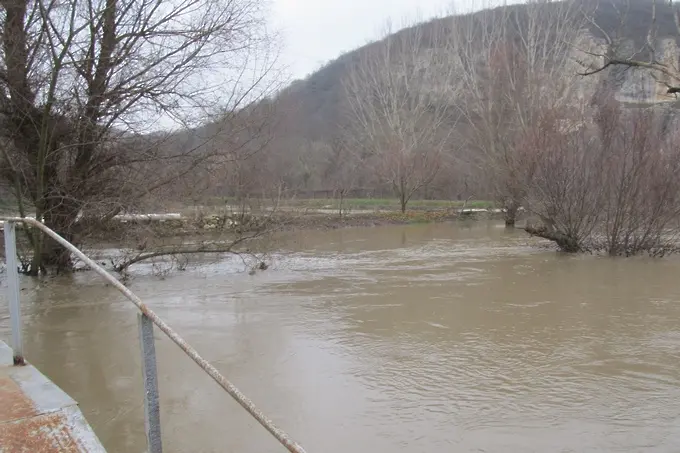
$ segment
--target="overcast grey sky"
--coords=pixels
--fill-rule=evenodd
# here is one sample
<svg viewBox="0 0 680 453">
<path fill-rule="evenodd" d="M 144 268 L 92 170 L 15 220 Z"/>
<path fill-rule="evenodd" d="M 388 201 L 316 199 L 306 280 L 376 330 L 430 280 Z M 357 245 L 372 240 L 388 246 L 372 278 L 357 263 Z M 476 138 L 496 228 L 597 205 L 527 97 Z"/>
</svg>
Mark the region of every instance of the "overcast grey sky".
<svg viewBox="0 0 680 453">
<path fill-rule="evenodd" d="M 272 0 L 272 25 L 281 31 L 284 39 L 281 62 L 288 67 L 291 76 L 296 79 L 304 77 L 325 63 L 348 51 L 358 47 L 379 36 L 379 31 L 388 19 L 392 19 L 395 29 L 405 17 L 417 17 L 425 19 L 444 14 L 453 8 L 460 13 L 478 9 L 475 5 L 501 4 L 504 0 L 459 0 L 455 2 L 448 0 Z"/>
</svg>

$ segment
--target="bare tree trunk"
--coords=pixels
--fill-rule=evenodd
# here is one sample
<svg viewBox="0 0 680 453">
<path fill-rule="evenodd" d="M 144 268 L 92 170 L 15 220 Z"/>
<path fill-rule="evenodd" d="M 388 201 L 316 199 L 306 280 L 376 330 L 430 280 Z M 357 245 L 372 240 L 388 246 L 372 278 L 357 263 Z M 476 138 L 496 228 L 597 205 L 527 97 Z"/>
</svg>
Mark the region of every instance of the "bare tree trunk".
<svg viewBox="0 0 680 453">
<path fill-rule="evenodd" d="M 340 190 L 339 209 L 339 217 L 342 218 L 343 216 L 343 209 L 344 195 L 345 191 L 344 190 Z"/>
<path fill-rule="evenodd" d="M 518 201 L 514 200 L 506 200 L 504 208 L 504 216 L 505 226 L 508 228 L 514 228 L 516 223 L 517 216 L 520 205 Z"/>
<path fill-rule="evenodd" d="M 45 213 L 44 220 L 45 225 L 54 231 L 67 241 L 75 244 L 78 210 L 77 206 L 72 206 L 65 200 L 56 199 L 52 201 L 53 206 Z M 53 269 L 58 273 L 71 270 L 73 263 L 70 252 L 50 237 L 44 236 L 42 247 L 40 251 L 40 265 L 42 268 Z"/>
<path fill-rule="evenodd" d="M 561 251 L 569 253 L 577 253 L 583 251 L 577 239 L 568 235 L 547 227 L 545 226 L 536 227 L 530 226 L 525 226 L 525 231 L 531 235 L 536 236 L 555 242 Z"/>
</svg>

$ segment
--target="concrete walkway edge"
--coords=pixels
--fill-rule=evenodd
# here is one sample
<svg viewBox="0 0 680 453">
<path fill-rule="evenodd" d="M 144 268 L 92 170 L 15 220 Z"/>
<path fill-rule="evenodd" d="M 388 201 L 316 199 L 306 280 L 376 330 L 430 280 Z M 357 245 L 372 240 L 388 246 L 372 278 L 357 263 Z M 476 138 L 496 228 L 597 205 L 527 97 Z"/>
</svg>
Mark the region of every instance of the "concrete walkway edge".
<svg viewBox="0 0 680 453">
<path fill-rule="evenodd" d="M 104 449 L 96 435 L 85 419 L 76 402 L 55 384 L 29 363 L 24 366 L 12 366 L 12 349 L 0 340 L 0 453 L 33 453 L 72 452 L 105 453 Z"/>
</svg>

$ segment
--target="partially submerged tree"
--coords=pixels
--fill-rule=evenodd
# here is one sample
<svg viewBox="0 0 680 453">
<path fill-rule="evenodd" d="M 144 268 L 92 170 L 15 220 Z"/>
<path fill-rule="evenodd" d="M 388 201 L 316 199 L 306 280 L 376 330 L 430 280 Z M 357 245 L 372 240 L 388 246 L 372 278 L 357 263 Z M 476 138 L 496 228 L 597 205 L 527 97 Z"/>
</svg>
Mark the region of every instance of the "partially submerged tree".
<svg viewBox="0 0 680 453">
<path fill-rule="evenodd" d="M 383 40 L 372 44 L 364 50 L 344 82 L 350 112 L 352 133 L 360 145 L 370 153 L 377 175 L 386 183 L 390 185 L 398 198 L 403 213 L 412 196 L 435 177 L 440 168 L 442 153 L 451 148 L 450 134 L 457 120 L 457 113 L 452 105 L 454 98 L 449 91 L 455 76 L 454 67 L 441 57 L 446 36 L 444 28 L 434 27 L 426 31 L 421 25 L 390 34 L 389 27 Z"/>
<path fill-rule="evenodd" d="M 601 141 L 606 161 L 606 167 L 602 184 L 606 191 L 604 202 L 604 237 L 606 242 L 600 246 L 611 255 L 632 255 L 644 252 L 659 254 L 674 251 L 679 231 L 680 211 L 680 136 L 676 129 L 668 132 L 667 116 L 673 113 L 655 109 L 624 111 L 617 103 L 611 102 L 600 107 L 596 120 L 600 129 Z"/>
<path fill-rule="evenodd" d="M 530 233 L 555 242 L 560 250 L 567 252 L 580 252 L 589 250 L 592 245 L 592 235 L 600 223 L 603 206 L 603 187 L 599 182 L 606 165 L 606 161 L 593 130 L 577 123 L 573 128 L 563 122 L 565 111 L 557 111 L 545 111 L 530 130 L 525 131 L 523 147 L 532 166 L 533 175 L 526 188 L 525 204 L 529 212 L 540 219 L 540 223 L 536 225 L 529 221 L 524 229 Z"/>
<path fill-rule="evenodd" d="M 680 137 L 677 132 L 664 133 L 667 112 L 650 109 L 625 110 L 611 98 L 597 103 L 592 116 L 594 126 L 584 123 L 575 128 L 563 128 L 554 118 L 546 118 L 528 139 L 527 146 L 534 153 L 536 165 L 535 175 L 529 188 L 528 207 L 542 222 L 536 226 L 530 225 L 526 228 L 528 232 L 553 241 L 566 252 L 601 251 L 610 255 L 627 256 L 643 253 L 661 255 L 675 250 L 680 226 L 680 181 L 677 176 L 680 169 Z"/>
<path fill-rule="evenodd" d="M 154 132 L 170 125 L 193 126 L 208 118 L 224 126 L 247 104 L 266 92 L 271 62 L 256 52 L 267 48 L 262 8 L 256 0 L 71 0 L 60 2 L 37 0 L 0 0 L 1 57 L 0 62 L 0 113 L 3 150 L 0 176 L 13 185 L 21 216 L 31 212 L 66 239 L 77 243 L 86 227 L 108 221 L 117 214 L 138 204 L 146 195 L 172 184 L 202 165 L 214 165 L 224 158 L 224 149 L 204 146 L 211 137 L 188 137 L 185 143 L 177 143 L 177 136 L 171 136 L 174 146 L 167 146 L 169 134 Z M 36 274 L 47 266 L 71 267 L 70 254 L 37 232 L 29 237 L 34 254 L 29 273 Z"/>
<path fill-rule="evenodd" d="M 162 223 L 149 221 L 142 218 L 123 224 L 125 238 L 124 245 L 118 248 L 118 253 L 114 256 L 107 256 L 113 270 L 123 274 L 127 273 L 129 267 L 139 263 L 149 261 L 153 267 L 170 270 L 174 268 L 182 270 L 189 261 L 190 257 L 197 254 L 204 255 L 208 254 L 216 258 L 226 255 L 239 256 L 250 269 L 258 267 L 264 269 L 262 256 L 265 251 L 255 243 L 266 241 L 279 225 L 275 218 L 276 212 L 262 213 L 255 215 L 249 212 L 241 211 L 234 213 L 229 210 L 217 210 L 208 215 L 199 215 L 179 221 L 168 220 Z M 200 234 L 191 234 L 185 237 L 178 233 L 182 227 L 187 227 L 190 232 Z M 175 222 L 179 222 L 181 226 L 171 225 Z M 172 234 L 168 234 L 163 229 L 169 229 Z"/>
</svg>

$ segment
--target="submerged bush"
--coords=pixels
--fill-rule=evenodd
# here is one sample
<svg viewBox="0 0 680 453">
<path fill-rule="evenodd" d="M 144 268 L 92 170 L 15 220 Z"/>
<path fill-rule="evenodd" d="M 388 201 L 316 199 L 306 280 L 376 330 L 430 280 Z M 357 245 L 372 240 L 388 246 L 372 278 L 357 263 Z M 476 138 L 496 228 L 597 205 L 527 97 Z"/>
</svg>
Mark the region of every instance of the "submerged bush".
<svg viewBox="0 0 680 453">
<path fill-rule="evenodd" d="M 675 251 L 680 224 L 680 137 L 675 128 L 669 127 L 667 115 L 651 109 L 626 111 L 613 101 L 598 105 L 593 115 L 595 127 L 585 124 L 566 131 L 556 116 L 546 115 L 527 138 L 527 146 L 532 154 L 533 175 L 526 200 L 530 212 L 540 220 L 540 224 L 528 224 L 525 230 L 530 233 L 554 241 L 562 251 L 570 252 L 596 251 L 615 256 L 628 256 L 645 253 L 657 256 Z"/>
</svg>

